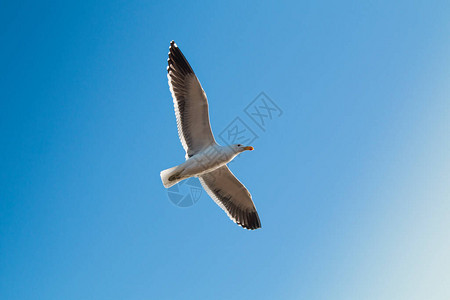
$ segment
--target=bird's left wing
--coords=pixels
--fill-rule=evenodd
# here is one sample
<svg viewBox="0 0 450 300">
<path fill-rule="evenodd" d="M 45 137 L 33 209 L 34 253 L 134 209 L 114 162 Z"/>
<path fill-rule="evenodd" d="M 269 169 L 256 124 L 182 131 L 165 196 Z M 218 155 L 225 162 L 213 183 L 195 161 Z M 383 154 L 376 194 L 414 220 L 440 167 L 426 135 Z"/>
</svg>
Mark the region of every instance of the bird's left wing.
<svg viewBox="0 0 450 300">
<path fill-rule="evenodd" d="M 261 227 L 260 220 L 250 194 L 243 184 L 237 179 L 227 166 L 223 166 L 213 171 L 205 174 L 199 177 L 201 184 L 214 201 L 220 206 L 235 223 L 247 229 L 256 229 Z"/>
<path fill-rule="evenodd" d="M 170 90 L 172 94 L 177 122 L 178 132 L 180 140 L 186 152 L 186 159 L 191 156 L 204 149 L 215 142 L 210 126 L 207 97 L 200 83 L 188 62 L 174 41 L 171 41 L 168 63 L 168 79 Z"/>
</svg>

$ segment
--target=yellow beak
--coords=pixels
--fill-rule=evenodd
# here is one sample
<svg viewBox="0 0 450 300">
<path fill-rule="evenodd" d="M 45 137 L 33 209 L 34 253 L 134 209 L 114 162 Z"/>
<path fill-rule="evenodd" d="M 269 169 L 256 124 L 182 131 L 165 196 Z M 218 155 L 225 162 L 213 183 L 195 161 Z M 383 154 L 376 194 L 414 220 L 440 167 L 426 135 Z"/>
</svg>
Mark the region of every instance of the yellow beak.
<svg viewBox="0 0 450 300">
<path fill-rule="evenodd" d="M 251 146 L 244 147 L 245 150 L 250 150 L 251 151 L 255 149 Z"/>
</svg>

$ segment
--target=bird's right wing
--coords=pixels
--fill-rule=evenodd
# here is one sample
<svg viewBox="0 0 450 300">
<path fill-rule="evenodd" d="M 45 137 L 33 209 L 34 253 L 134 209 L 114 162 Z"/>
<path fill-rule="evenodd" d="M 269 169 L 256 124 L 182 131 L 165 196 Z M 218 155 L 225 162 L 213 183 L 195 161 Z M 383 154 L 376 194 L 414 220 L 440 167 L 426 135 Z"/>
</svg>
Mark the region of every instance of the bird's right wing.
<svg viewBox="0 0 450 300">
<path fill-rule="evenodd" d="M 178 132 L 180 140 L 186 152 L 186 159 L 207 147 L 215 142 L 210 126 L 207 97 L 200 83 L 188 62 L 174 41 L 171 41 L 168 63 L 168 79 L 170 90 L 172 94 L 177 122 Z"/>
<path fill-rule="evenodd" d="M 246 229 L 256 229 L 261 227 L 260 220 L 250 194 L 243 184 L 237 179 L 227 166 L 223 166 L 213 171 L 205 174 L 199 177 L 201 184 L 214 201 L 221 207 L 234 222 Z"/>
</svg>

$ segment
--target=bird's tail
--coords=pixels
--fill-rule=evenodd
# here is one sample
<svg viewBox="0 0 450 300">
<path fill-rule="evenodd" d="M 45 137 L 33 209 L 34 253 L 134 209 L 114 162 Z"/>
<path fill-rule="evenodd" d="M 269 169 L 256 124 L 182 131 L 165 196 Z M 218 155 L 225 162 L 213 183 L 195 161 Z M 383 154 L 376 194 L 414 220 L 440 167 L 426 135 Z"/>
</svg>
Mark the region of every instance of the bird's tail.
<svg viewBox="0 0 450 300">
<path fill-rule="evenodd" d="M 179 170 L 179 166 L 177 166 L 161 171 L 160 175 L 162 182 L 165 188 L 168 188 L 172 186 L 182 180 L 186 178 L 187 177 L 181 177 L 180 175 L 182 170 Z"/>
</svg>

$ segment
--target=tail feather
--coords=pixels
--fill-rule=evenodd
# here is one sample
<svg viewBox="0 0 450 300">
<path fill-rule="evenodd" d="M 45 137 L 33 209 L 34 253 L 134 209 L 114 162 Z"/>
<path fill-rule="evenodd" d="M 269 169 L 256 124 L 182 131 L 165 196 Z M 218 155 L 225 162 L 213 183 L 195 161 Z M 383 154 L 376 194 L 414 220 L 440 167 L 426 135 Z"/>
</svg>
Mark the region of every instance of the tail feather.
<svg viewBox="0 0 450 300">
<path fill-rule="evenodd" d="M 178 169 L 177 171 L 178 166 L 177 166 L 161 171 L 160 175 L 161 177 L 162 182 L 165 188 L 168 188 L 172 186 L 185 178 L 179 176 L 180 172 L 181 173 Z"/>
</svg>

